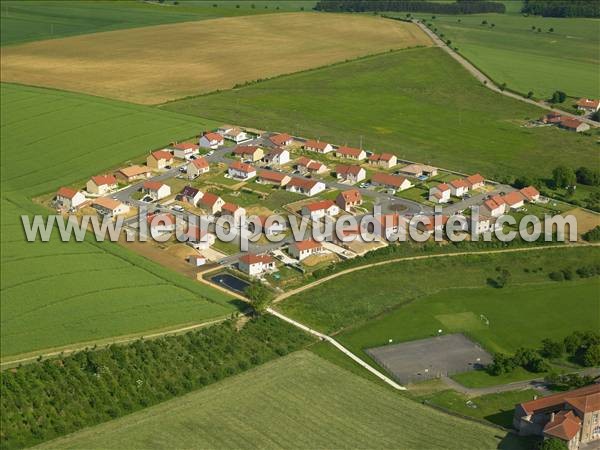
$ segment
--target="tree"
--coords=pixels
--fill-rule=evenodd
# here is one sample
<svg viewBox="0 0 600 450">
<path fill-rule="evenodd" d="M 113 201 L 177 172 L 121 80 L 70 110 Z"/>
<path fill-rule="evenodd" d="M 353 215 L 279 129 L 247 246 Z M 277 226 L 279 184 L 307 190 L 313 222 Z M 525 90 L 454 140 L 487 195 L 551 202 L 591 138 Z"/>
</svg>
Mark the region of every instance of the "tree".
<svg viewBox="0 0 600 450">
<path fill-rule="evenodd" d="M 537 32 L 540 33 L 542 32 L 541 28 L 537 28 Z"/>
<path fill-rule="evenodd" d="M 548 438 L 550 439 L 546 439 L 540 443 L 539 450 L 568 450 L 568 447 L 566 443 L 562 440 L 555 438 Z"/>
<path fill-rule="evenodd" d="M 589 117 L 593 120 L 597 122 L 600 122 L 600 111 L 596 111 Z"/>
<path fill-rule="evenodd" d="M 252 284 L 246 288 L 245 293 L 251 302 L 252 305 L 255 310 L 260 313 L 265 311 L 269 306 L 270 303 L 273 298 L 273 294 L 268 288 L 261 284 L 262 283 L 257 282 Z"/>
<path fill-rule="evenodd" d="M 559 358 L 563 355 L 565 348 L 563 342 L 558 341 L 554 341 L 548 338 L 542 340 L 542 347 L 540 352 L 544 357 L 549 358 Z"/>
<path fill-rule="evenodd" d="M 501 353 L 495 353 L 493 358 L 493 362 L 486 367 L 486 371 L 492 375 L 496 376 L 505 373 L 509 373 L 513 371 L 516 366 L 515 362 L 513 358 L 505 354 Z"/>
<path fill-rule="evenodd" d="M 449 47 L 450 46 L 452 42 L 451 40 L 447 40 L 446 43 Z"/>
<path fill-rule="evenodd" d="M 550 27 L 548 31 L 551 33 L 555 32 L 554 31 L 554 28 L 551 27 L 551 29 Z"/>
<path fill-rule="evenodd" d="M 483 20 L 481 23 L 481 25 L 487 25 L 488 21 L 487 23 L 487 20 Z"/>
<path fill-rule="evenodd" d="M 536 26 L 532 26 L 531 28 L 533 32 L 534 31 L 536 30 Z"/>
<path fill-rule="evenodd" d="M 588 231 L 582 235 L 583 239 L 589 242 L 596 242 L 600 241 L 600 225 Z"/>
<path fill-rule="evenodd" d="M 582 166 L 576 170 L 576 178 L 578 183 L 586 185 L 595 186 L 600 186 L 600 170 L 588 167 Z"/>
<path fill-rule="evenodd" d="M 558 90 L 554 92 L 550 100 L 552 104 L 553 103 L 563 103 L 566 99 L 566 93 Z"/>
<path fill-rule="evenodd" d="M 495 26 L 495 25 L 493 22 L 490 26 L 492 27 L 490 28 L 494 28 Z"/>
<path fill-rule="evenodd" d="M 506 85 L 507 86 L 505 82 L 500 85 L 500 90 L 503 91 L 506 89 Z"/>
<path fill-rule="evenodd" d="M 576 184 L 576 175 L 572 168 L 563 165 L 556 167 L 553 171 L 553 180 L 555 187 L 561 188 L 565 188 Z"/>
<path fill-rule="evenodd" d="M 600 366 L 600 344 L 595 344 L 591 345 L 584 351 L 582 361 L 584 366 L 589 367 Z"/>
</svg>

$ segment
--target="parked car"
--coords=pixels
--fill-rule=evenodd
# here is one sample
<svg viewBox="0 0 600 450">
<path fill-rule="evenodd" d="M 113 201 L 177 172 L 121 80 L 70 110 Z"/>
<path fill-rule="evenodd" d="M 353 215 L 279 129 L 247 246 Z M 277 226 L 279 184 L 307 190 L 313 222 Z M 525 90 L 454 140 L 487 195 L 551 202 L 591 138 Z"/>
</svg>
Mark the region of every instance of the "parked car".
<svg viewBox="0 0 600 450">
<path fill-rule="evenodd" d="M 188 172 L 187 171 L 187 168 L 184 166 L 183 166 L 179 168 L 179 172 L 184 173 Z"/>
<path fill-rule="evenodd" d="M 210 156 L 214 154 L 214 150 L 210 150 L 207 154 L 206 152 L 206 156 Z"/>
<path fill-rule="evenodd" d="M 166 168 L 164 169 L 170 170 L 172 167 L 170 165 L 168 165 L 164 167 Z"/>
</svg>

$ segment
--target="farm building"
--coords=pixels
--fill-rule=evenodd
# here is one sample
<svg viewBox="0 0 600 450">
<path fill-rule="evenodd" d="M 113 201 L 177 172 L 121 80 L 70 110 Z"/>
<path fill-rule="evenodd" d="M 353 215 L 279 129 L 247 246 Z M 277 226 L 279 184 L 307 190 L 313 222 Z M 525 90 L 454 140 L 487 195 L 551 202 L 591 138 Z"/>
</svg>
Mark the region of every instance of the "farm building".
<svg viewBox="0 0 600 450">
<path fill-rule="evenodd" d="M 337 165 L 335 169 L 336 176 L 338 180 L 348 181 L 352 184 L 362 181 L 366 178 L 366 173 L 365 169 L 359 166 L 351 165 Z"/>
<path fill-rule="evenodd" d="M 220 211 L 225 203 L 223 199 L 217 195 L 210 192 L 205 192 L 201 197 L 197 204 L 197 205 L 211 214 L 215 214 Z"/>
<path fill-rule="evenodd" d="M 397 176 L 384 173 L 377 173 L 373 175 L 371 180 L 372 184 L 402 191 L 413 186 L 410 181 L 406 178 L 402 176 Z"/>
<path fill-rule="evenodd" d="M 450 186 L 446 183 L 441 183 L 437 185 L 430 188 L 429 193 L 429 198 L 428 196 L 429 201 L 436 203 L 445 203 L 449 201 L 451 196 L 451 191 Z"/>
<path fill-rule="evenodd" d="M 335 216 L 340 213 L 340 209 L 333 201 L 329 200 L 323 200 L 311 203 L 310 203 L 302 207 L 301 212 L 302 216 L 311 218 L 313 220 L 318 220 L 325 216 Z"/>
<path fill-rule="evenodd" d="M 214 132 L 209 132 L 202 135 L 199 140 L 199 145 L 201 148 L 212 149 L 216 149 L 224 143 L 224 137 L 218 133 Z"/>
<path fill-rule="evenodd" d="M 196 206 L 201 197 L 202 197 L 203 193 L 199 191 L 199 189 L 194 188 L 190 186 L 185 186 L 181 193 L 177 196 L 183 201 L 192 205 Z"/>
<path fill-rule="evenodd" d="M 239 258 L 238 267 L 239 270 L 251 276 L 256 276 L 276 270 L 275 262 L 273 258 L 267 255 L 246 254 Z"/>
<path fill-rule="evenodd" d="M 81 192 L 67 187 L 61 187 L 57 192 L 55 200 L 57 206 L 68 210 L 77 208 L 84 203 L 85 203 L 86 199 L 85 195 Z"/>
<path fill-rule="evenodd" d="M 456 179 L 449 182 L 450 191 L 452 196 L 460 197 L 464 196 L 469 190 L 469 183 L 464 179 Z"/>
<path fill-rule="evenodd" d="M 400 169 L 399 172 L 404 175 L 413 177 L 417 178 L 423 176 L 431 177 L 436 176 L 438 172 L 437 168 L 432 166 L 421 164 L 410 164 Z"/>
<path fill-rule="evenodd" d="M 264 154 L 263 149 L 258 146 L 237 146 L 233 151 L 233 155 L 238 157 L 244 160 L 248 160 L 254 162 L 259 161 L 263 158 Z"/>
<path fill-rule="evenodd" d="M 289 175 L 283 173 L 270 171 L 266 170 L 258 170 L 257 182 L 264 184 L 271 184 L 276 185 L 281 187 L 286 185 L 291 179 Z"/>
<path fill-rule="evenodd" d="M 353 207 L 358 206 L 362 204 L 362 196 L 360 192 L 356 189 L 350 189 L 345 191 L 340 192 L 336 198 L 336 203 L 340 209 L 346 211 L 350 211 Z"/>
<path fill-rule="evenodd" d="M 162 199 L 171 195 L 171 189 L 169 185 L 156 181 L 149 180 L 143 183 L 142 191 L 148 195 L 154 200 L 158 200 Z"/>
<path fill-rule="evenodd" d="M 286 149 L 281 148 L 272 149 L 268 154 L 263 157 L 263 161 L 268 164 L 279 165 L 287 164 L 290 160 L 290 152 Z"/>
<path fill-rule="evenodd" d="M 333 146 L 328 143 L 316 140 L 307 140 L 303 146 L 303 149 L 309 151 L 313 151 L 318 153 L 325 154 L 333 151 Z"/>
<path fill-rule="evenodd" d="M 252 166 L 248 164 L 238 161 L 234 161 L 236 162 L 231 163 L 228 169 L 228 174 L 233 178 L 241 180 L 248 180 L 256 176 L 256 169 Z"/>
<path fill-rule="evenodd" d="M 118 170 L 115 174 L 118 179 L 124 182 L 130 182 L 142 179 L 150 178 L 152 176 L 152 172 L 148 166 L 133 165 Z"/>
<path fill-rule="evenodd" d="M 269 141 L 273 144 L 279 147 L 284 147 L 292 144 L 293 142 L 293 138 L 291 135 L 284 133 L 280 134 L 276 134 L 269 137 Z"/>
<path fill-rule="evenodd" d="M 326 185 L 322 182 L 314 180 L 309 180 L 296 177 L 293 177 L 286 186 L 286 190 L 290 192 L 300 193 L 304 195 L 311 196 L 318 194 L 326 189 Z"/>
<path fill-rule="evenodd" d="M 303 173 L 312 173 L 321 174 L 327 172 L 327 167 L 323 164 L 317 161 L 305 157 L 301 157 L 297 160 L 295 165 L 296 169 Z"/>
<path fill-rule="evenodd" d="M 570 131 L 578 132 L 582 132 L 586 131 L 590 129 L 589 125 L 577 119 L 569 117 L 563 117 L 558 124 L 559 127 Z"/>
<path fill-rule="evenodd" d="M 311 240 L 303 240 L 305 241 L 294 242 L 288 246 L 288 253 L 293 257 L 301 261 L 312 255 L 319 254 L 323 252 L 324 248 L 322 243 Z"/>
<path fill-rule="evenodd" d="M 190 160 L 186 167 L 187 178 L 191 180 L 196 178 L 202 174 L 210 172 L 210 167 L 208 162 L 204 157 L 199 157 L 193 160 Z"/>
<path fill-rule="evenodd" d="M 129 206 L 119 201 L 113 199 L 107 198 L 99 198 L 93 201 L 92 207 L 97 210 L 98 213 L 103 216 L 112 217 L 124 214 L 127 214 L 130 210 Z"/>
<path fill-rule="evenodd" d="M 375 166 L 383 168 L 391 168 L 397 165 L 397 158 L 394 154 L 386 153 L 378 154 L 374 153 L 368 157 L 368 164 Z"/>
<path fill-rule="evenodd" d="M 105 174 L 104 175 L 92 176 L 90 180 L 86 183 L 86 189 L 88 193 L 100 195 L 104 195 L 110 192 L 118 187 L 116 176 Z"/>
<path fill-rule="evenodd" d="M 169 152 L 165 150 L 159 150 L 153 152 L 147 156 L 146 163 L 147 166 L 153 169 L 163 169 L 167 166 L 172 165 L 174 160 L 173 155 Z"/>
<path fill-rule="evenodd" d="M 583 111 L 587 113 L 592 113 L 600 110 L 600 100 L 596 99 L 581 98 L 576 103 L 578 111 Z"/>
<path fill-rule="evenodd" d="M 174 144 L 169 148 L 173 151 L 173 155 L 175 158 L 187 160 L 191 159 L 191 157 L 199 154 L 199 145 L 189 142 L 184 142 L 182 143 L 178 143 Z"/>
<path fill-rule="evenodd" d="M 335 156 L 338 157 L 360 161 L 366 159 L 366 153 L 364 150 L 345 146 L 341 146 L 335 150 Z"/>
</svg>

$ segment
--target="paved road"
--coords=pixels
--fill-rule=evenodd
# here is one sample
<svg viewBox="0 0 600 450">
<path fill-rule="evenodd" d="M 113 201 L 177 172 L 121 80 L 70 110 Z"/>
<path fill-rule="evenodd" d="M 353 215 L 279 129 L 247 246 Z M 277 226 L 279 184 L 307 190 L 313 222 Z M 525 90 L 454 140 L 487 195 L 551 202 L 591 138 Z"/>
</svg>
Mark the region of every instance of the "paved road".
<svg viewBox="0 0 600 450">
<path fill-rule="evenodd" d="M 542 108 L 551 111 L 555 111 L 563 115 L 574 118 L 586 123 L 592 127 L 596 128 L 600 127 L 600 123 L 594 121 L 588 118 L 560 110 L 543 101 L 536 101 L 522 96 L 506 90 L 502 90 L 489 78 L 476 67 L 454 50 L 443 42 L 439 37 L 423 24 L 413 19 L 413 23 L 417 24 L 433 41 L 439 47 L 448 53 L 454 59 L 464 67 L 467 71 L 488 88 L 502 95 Z"/>
</svg>

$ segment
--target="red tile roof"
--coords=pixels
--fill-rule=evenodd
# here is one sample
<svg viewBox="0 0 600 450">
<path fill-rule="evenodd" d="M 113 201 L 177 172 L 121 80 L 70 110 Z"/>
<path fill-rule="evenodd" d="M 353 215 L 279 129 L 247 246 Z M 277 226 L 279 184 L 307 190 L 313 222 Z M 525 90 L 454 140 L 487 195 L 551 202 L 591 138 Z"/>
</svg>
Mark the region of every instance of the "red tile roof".
<svg viewBox="0 0 600 450">
<path fill-rule="evenodd" d="M 583 123 L 579 120 L 574 118 L 568 117 L 562 117 L 560 121 L 560 125 L 566 128 L 573 129 L 575 129 L 581 125 Z"/>
<path fill-rule="evenodd" d="M 543 430 L 544 434 L 556 437 L 564 440 L 569 441 L 579 433 L 581 428 L 581 420 L 570 411 L 561 411 L 555 415 L 553 420 L 545 425 Z"/>
<path fill-rule="evenodd" d="M 66 187 L 61 187 L 57 192 L 57 196 L 60 196 L 66 198 L 72 199 L 78 192 L 79 191 Z"/>
<path fill-rule="evenodd" d="M 446 183 L 441 183 L 434 187 L 437 189 L 442 192 L 444 192 L 450 189 L 449 185 Z"/>
<path fill-rule="evenodd" d="M 522 188 L 519 192 L 529 201 L 530 201 L 534 199 L 540 195 L 539 191 L 533 186 L 528 186 L 524 188 Z"/>
<path fill-rule="evenodd" d="M 478 173 L 470 176 L 469 176 L 465 179 L 468 184 L 472 186 L 473 185 L 478 184 L 486 182 L 485 181 L 484 177 Z"/>
<path fill-rule="evenodd" d="M 283 145 L 287 142 L 293 140 L 292 136 L 288 135 L 290 134 L 283 133 L 282 134 L 278 134 L 270 137 L 270 141 L 276 145 Z"/>
<path fill-rule="evenodd" d="M 288 186 L 296 187 L 300 187 L 309 190 L 313 188 L 318 182 L 319 181 L 313 180 L 309 180 L 296 177 L 293 177 L 288 184 Z"/>
<path fill-rule="evenodd" d="M 276 172 L 265 170 L 259 170 L 258 173 L 259 178 L 270 181 L 279 183 L 283 182 L 288 175 L 284 174 L 285 173 Z"/>
<path fill-rule="evenodd" d="M 252 155 L 261 147 L 255 146 L 237 146 L 233 151 L 234 154 L 239 155 Z"/>
<path fill-rule="evenodd" d="M 243 163 L 239 161 L 234 161 L 236 162 L 231 163 L 229 167 L 230 168 L 239 171 L 247 173 L 254 172 L 255 168 L 252 166 L 248 164 Z"/>
<path fill-rule="evenodd" d="M 107 209 L 113 210 L 117 208 L 123 204 L 121 202 L 110 198 L 102 197 L 101 198 L 97 198 L 93 203 L 94 205 L 98 205 Z"/>
<path fill-rule="evenodd" d="M 595 100 L 586 98 L 582 98 L 577 101 L 577 105 L 583 107 L 593 108 L 597 108 L 600 104 L 600 100 Z"/>
<path fill-rule="evenodd" d="M 314 241 L 309 239 L 310 240 L 306 240 L 292 243 L 291 245 L 295 246 L 299 251 L 304 251 L 316 248 L 320 248 L 323 247 L 322 243 Z"/>
<path fill-rule="evenodd" d="M 151 190 L 156 191 L 160 189 L 164 184 L 160 182 L 156 181 L 145 181 L 143 185 L 143 189 Z"/>
<path fill-rule="evenodd" d="M 240 261 L 245 263 L 246 264 L 250 265 L 259 263 L 268 264 L 273 262 L 273 260 L 270 256 L 266 255 L 262 255 L 250 254 L 251 253 L 243 255 L 244 256 L 240 257 Z"/>
<path fill-rule="evenodd" d="M 389 162 L 394 156 L 394 155 L 387 153 L 385 153 L 379 154 L 374 153 L 369 156 L 369 160 L 374 162 L 381 161 Z"/>
<path fill-rule="evenodd" d="M 329 144 L 326 142 L 314 140 L 307 140 L 304 145 L 304 148 L 311 148 L 315 149 L 324 150 Z"/>
<path fill-rule="evenodd" d="M 454 179 L 456 180 L 452 180 L 449 184 L 456 189 L 462 187 L 469 187 L 469 183 L 464 179 Z"/>
<path fill-rule="evenodd" d="M 336 174 L 343 175 L 348 175 L 348 174 L 356 176 L 360 173 L 361 170 L 365 170 L 362 167 L 354 165 L 337 165 L 335 169 Z"/>
<path fill-rule="evenodd" d="M 372 181 L 376 183 L 396 187 L 400 187 L 406 180 L 406 178 L 400 176 L 396 176 L 385 173 L 377 173 L 372 176 Z"/>
<path fill-rule="evenodd" d="M 548 408 L 556 408 L 560 407 L 565 403 L 574 404 L 578 403 L 582 407 L 581 411 L 588 412 L 596 409 L 600 409 L 600 384 L 596 383 L 585 387 L 540 398 L 520 404 L 521 408 L 528 414 L 532 414 L 537 411 L 544 410 Z"/>
<path fill-rule="evenodd" d="M 239 208 L 240 210 L 240 206 L 237 205 L 229 202 L 223 203 L 222 210 L 228 212 L 232 214 L 236 212 Z"/>
<path fill-rule="evenodd" d="M 188 142 L 181 142 L 183 143 L 179 143 L 172 145 L 172 148 L 180 150 L 195 149 L 193 150 L 199 149 L 199 145 L 194 143 Z"/>
<path fill-rule="evenodd" d="M 150 225 L 152 221 L 156 219 L 157 221 L 156 223 L 160 225 L 167 226 L 174 225 L 176 221 L 175 217 L 173 214 L 169 213 L 162 213 L 158 214 L 149 214 L 146 219 L 148 224 Z"/>
<path fill-rule="evenodd" d="M 169 160 L 173 159 L 173 155 L 169 152 L 165 150 L 159 150 L 151 153 L 152 157 L 156 160 L 165 159 L 165 160 Z"/>
<path fill-rule="evenodd" d="M 503 196 L 503 199 L 505 203 L 506 203 L 510 206 L 512 206 L 523 201 L 524 197 L 521 193 L 517 191 L 513 191 Z"/>
<path fill-rule="evenodd" d="M 209 163 L 208 162 L 205 158 L 201 157 L 191 161 L 191 164 L 195 166 L 198 169 L 204 169 L 209 167 Z"/>
<path fill-rule="evenodd" d="M 208 132 L 204 134 L 204 137 L 208 139 L 210 141 L 217 141 L 221 142 L 224 140 L 223 136 L 218 133 L 214 132 Z"/>
<path fill-rule="evenodd" d="M 335 205 L 334 201 L 328 200 L 323 200 L 315 202 L 306 205 L 302 207 L 307 209 L 311 212 L 313 212 L 330 208 L 330 207 Z"/>
<path fill-rule="evenodd" d="M 91 179 L 97 186 L 108 185 L 113 185 L 117 184 L 117 181 L 115 176 L 111 175 L 103 174 L 105 175 L 92 176 Z"/>
<path fill-rule="evenodd" d="M 335 152 L 343 155 L 346 156 L 358 157 L 363 151 L 363 150 L 355 148 L 344 146 L 340 146 Z"/>
<path fill-rule="evenodd" d="M 356 203 L 361 201 L 362 200 L 362 196 L 360 192 L 356 189 L 352 189 L 350 190 L 343 191 L 338 194 L 342 197 L 345 203 Z"/>
<path fill-rule="evenodd" d="M 221 198 L 215 194 L 210 192 L 206 192 L 201 198 L 199 201 L 199 203 L 209 206 L 212 206 Z"/>
</svg>

